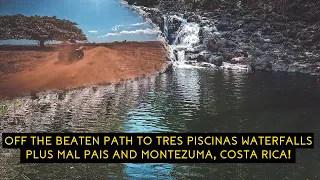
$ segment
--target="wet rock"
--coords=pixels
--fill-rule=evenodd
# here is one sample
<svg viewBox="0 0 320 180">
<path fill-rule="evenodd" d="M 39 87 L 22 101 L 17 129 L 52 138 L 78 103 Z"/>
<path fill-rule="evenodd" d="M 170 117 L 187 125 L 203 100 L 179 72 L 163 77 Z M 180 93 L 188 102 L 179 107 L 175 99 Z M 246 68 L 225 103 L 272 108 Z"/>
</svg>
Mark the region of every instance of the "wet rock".
<svg viewBox="0 0 320 180">
<path fill-rule="evenodd" d="M 209 62 L 209 59 L 211 55 L 210 53 L 206 51 L 202 51 L 201 53 L 200 51 L 198 58 L 197 57 L 197 62 Z"/>
<path fill-rule="evenodd" d="M 258 57 L 254 58 L 255 57 L 252 57 L 248 58 L 249 63 L 254 66 L 255 69 L 260 70 L 271 70 L 272 68 L 272 60 L 274 60 L 270 57 L 261 57 L 263 58 Z"/>
<path fill-rule="evenodd" d="M 303 12 L 305 13 L 301 14 L 301 18 L 306 22 L 313 22 L 317 21 L 319 17 L 318 16 L 318 12 Z"/>
<path fill-rule="evenodd" d="M 257 29 L 253 24 L 249 24 L 243 29 L 247 32 L 250 32 L 251 33 L 256 31 Z"/>
<path fill-rule="evenodd" d="M 231 18 L 231 14 L 229 13 L 225 13 L 223 16 L 224 18 L 229 19 Z"/>
<path fill-rule="evenodd" d="M 225 46 L 229 48 L 233 48 L 237 46 L 236 43 L 231 40 L 227 40 L 225 44 Z"/>
<path fill-rule="evenodd" d="M 274 21 L 281 22 L 287 22 L 288 20 L 288 18 L 283 15 L 281 15 L 273 14 L 274 17 L 272 18 Z"/>
<path fill-rule="evenodd" d="M 204 55 L 199 55 L 197 59 L 197 62 L 207 62 L 208 61 L 208 57 Z"/>
<path fill-rule="evenodd" d="M 219 50 L 219 46 L 216 41 L 215 39 L 210 39 L 207 43 L 207 49 L 212 52 L 218 52 Z"/>
<path fill-rule="evenodd" d="M 299 40 L 302 41 L 308 40 L 309 38 L 308 34 L 301 32 L 300 31 L 297 35 Z"/>
<path fill-rule="evenodd" d="M 231 59 L 231 63 L 234 64 L 245 64 L 246 61 L 244 60 L 246 60 L 244 56 L 238 56 L 240 57 L 235 57 Z"/>
<path fill-rule="evenodd" d="M 284 31 L 281 33 L 287 37 L 294 38 L 297 36 L 297 32 L 296 32 L 292 30 L 288 29 Z"/>
<path fill-rule="evenodd" d="M 273 48 L 273 46 L 272 45 L 268 43 L 263 43 L 265 44 L 261 44 L 259 48 L 259 49 L 263 51 L 267 51 Z"/>
<path fill-rule="evenodd" d="M 320 32 L 315 33 L 312 37 L 312 42 L 316 42 L 320 41 Z"/>
<path fill-rule="evenodd" d="M 217 43 L 220 47 L 226 47 L 227 40 L 225 38 L 221 38 Z"/>
<path fill-rule="evenodd" d="M 197 54 L 201 52 L 199 51 L 201 51 L 205 48 L 201 45 L 197 45 L 199 46 L 196 46 L 192 48 L 187 49 L 185 52 L 185 53 L 189 54 L 187 53 L 192 54 Z"/>
<path fill-rule="evenodd" d="M 226 31 L 230 30 L 230 27 L 228 22 L 222 21 L 223 22 L 219 22 L 216 26 L 217 30 L 220 31 Z"/>
<path fill-rule="evenodd" d="M 211 26 L 212 24 L 210 20 L 204 19 L 202 21 L 201 19 L 200 25 L 201 27 L 206 26 Z"/>
<path fill-rule="evenodd" d="M 316 16 L 319 21 L 319 13 L 315 10 L 317 6 L 306 5 L 302 0 L 297 4 L 290 4 L 288 15 L 290 19 L 284 14 L 276 14 L 274 8 L 268 5 L 263 11 L 260 9 L 247 11 L 242 9 L 230 9 L 226 10 L 217 8 L 210 11 L 212 12 L 204 11 L 186 13 L 182 16 L 190 22 L 198 23 L 201 27 L 199 35 L 201 46 L 196 47 L 197 51 L 191 53 L 186 51 L 186 58 L 195 59 L 199 62 L 212 62 L 218 64 L 217 56 L 224 60 L 230 62 L 236 58 L 249 62 L 249 64 L 257 69 L 266 70 L 289 71 L 295 72 L 314 73 L 320 68 L 312 65 L 319 63 L 319 57 L 313 57 L 305 54 L 307 50 L 309 54 L 320 54 L 320 37 L 319 28 L 320 30 L 320 23 L 314 23 Z M 150 19 L 163 30 L 162 16 L 152 8 L 148 11 Z M 181 25 L 181 22 L 170 22 L 171 26 L 170 31 L 168 39 L 172 42 L 177 34 L 176 33 Z M 236 49 L 241 49 L 250 54 L 250 56 L 239 53 L 237 55 Z M 167 4 L 162 12 L 174 12 Z M 315 5 L 319 5 L 318 1 L 314 1 Z M 170 6 L 178 3 L 174 1 Z M 301 64 L 293 64 L 297 62 Z"/>
<path fill-rule="evenodd" d="M 169 16 L 166 21 L 168 32 L 167 32 L 169 44 L 172 44 L 174 42 L 177 32 L 178 31 L 180 27 L 183 22 L 181 19 L 176 16 Z"/>
<path fill-rule="evenodd" d="M 245 24 L 249 24 L 256 21 L 258 21 L 260 20 L 250 15 L 245 15 L 247 16 L 243 16 L 243 19 Z"/>
<path fill-rule="evenodd" d="M 280 60 L 278 61 L 274 63 L 273 62 L 272 69 L 274 71 L 287 71 L 289 66 L 289 65 L 282 60 Z"/>
<path fill-rule="evenodd" d="M 215 27 L 207 26 L 203 26 L 205 27 L 201 27 L 199 33 L 199 35 L 201 43 L 205 44 L 209 43 L 207 42 L 209 41 L 216 36 L 216 35 L 213 33 L 217 31 Z"/>
<path fill-rule="evenodd" d="M 191 14 L 185 14 L 184 16 L 185 20 L 186 18 L 188 22 L 193 22 L 200 23 L 202 18 L 201 17 L 201 16 L 194 13 L 189 13 Z"/>
<path fill-rule="evenodd" d="M 238 21 L 237 21 L 234 26 L 235 28 L 239 29 L 243 27 L 244 23 L 244 21 L 242 20 Z"/>
<path fill-rule="evenodd" d="M 233 57 L 233 54 L 229 52 L 225 52 L 222 54 L 224 61 L 228 62 L 232 62 L 231 61 Z"/>
<path fill-rule="evenodd" d="M 163 72 L 164 73 L 172 72 L 173 70 L 173 64 L 171 63 L 169 63 L 165 68 Z"/>
<path fill-rule="evenodd" d="M 239 49 L 234 52 L 234 57 L 242 57 L 242 56 L 247 58 L 248 56 L 248 52 L 245 51 L 241 49 Z"/>
<path fill-rule="evenodd" d="M 298 65 L 294 65 L 295 61 L 304 64 L 310 63 L 314 64 L 318 63 L 319 57 L 312 59 L 314 57 L 308 57 L 304 54 L 306 50 L 311 53 L 320 49 L 320 34 L 319 32 L 320 24 L 311 26 L 303 22 L 290 22 L 286 16 L 264 11 L 248 12 L 244 11 L 240 16 L 240 10 L 229 11 L 221 10 L 212 10 L 212 12 L 199 12 L 187 13 L 177 16 L 184 17 L 189 22 L 193 22 L 199 24 L 200 28 L 199 37 L 201 46 L 193 47 L 186 51 L 185 57 L 190 60 L 200 62 L 208 62 L 216 65 L 221 66 L 222 62 L 243 63 L 248 63 L 251 67 L 261 70 L 289 71 L 296 72 L 315 73 L 318 67 L 309 65 L 305 67 Z M 171 44 L 176 37 L 177 32 L 184 22 L 172 15 L 172 12 L 168 24 L 169 37 L 168 38 Z M 147 11 L 157 16 L 162 16 L 152 9 Z M 161 25 L 161 19 L 153 17 L 157 23 Z"/>
<path fill-rule="evenodd" d="M 193 60 L 198 61 L 198 57 L 201 55 L 197 54 L 187 54 L 186 57 L 188 60 L 195 61 Z"/>
<path fill-rule="evenodd" d="M 300 52 L 304 50 L 304 48 L 300 45 L 295 45 L 294 44 L 293 49 L 295 52 Z"/>
<path fill-rule="evenodd" d="M 210 68 L 215 68 L 217 66 L 210 64 L 200 64 L 201 67 Z"/>
<path fill-rule="evenodd" d="M 235 33 L 225 32 L 227 33 L 223 33 L 222 36 L 222 37 L 227 39 L 231 39 L 235 36 L 233 34 Z"/>
<path fill-rule="evenodd" d="M 226 38 L 222 38 L 217 42 L 217 46 L 221 48 L 233 48 L 237 46 L 235 42 L 233 40 L 229 40 Z"/>
<path fill-rule="evenodd" d="M 223 60 L 224 62 L 224 57 L 220 56 L 218 56 L 212 55 L 212 57 L 211 55 L 208 61 L 208 62 L 217 66 L 222 66 Z"/>
<path fill-rule="evenodd" d="M 271 26 L 272 27 L 276 30 L 278 31 L 282 31 L 287 29 L 287 28 L 285 23 L 278 22 L 274 22 L 270 24 Z"/>
<path fill-rule="evenodd" d="M 305 40 L 307 41 L 303 41 L 302 44 L 305 46 L 313 46 L 314 42 L 311 40 Z"/>
<path fill-rule="evenodd" d="M 263 27 L 261 33 L 262 31 L 262 35 L 272 35 L 273 31 L 273 29 L 269 26 L 265 26 Z"/>
<path fill-rule="evenodd" d="M 280 44 L 286 41 L 282 34 L 277 34 L 279 35 L 274 36 L 272 42 L 274 44 Z"/>
<path fill-rule="evenodd" d="M 211 25 L 206 25 L 208 26 L 203 26 L 201 29 L 203 33 L 203 36 L 208 37 L 209 35 L 213 35 L 213 33 L 218 31 L 214 25 L 213 26 Z"/>
</svg>

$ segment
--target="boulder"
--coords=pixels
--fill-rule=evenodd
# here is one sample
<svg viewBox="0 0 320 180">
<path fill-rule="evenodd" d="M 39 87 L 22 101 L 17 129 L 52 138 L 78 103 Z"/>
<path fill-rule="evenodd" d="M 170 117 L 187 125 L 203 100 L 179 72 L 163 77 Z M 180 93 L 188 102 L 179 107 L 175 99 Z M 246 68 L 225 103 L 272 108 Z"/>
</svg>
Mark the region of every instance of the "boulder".
<svg viewBox="0 0 320 180">
<path fill-rule="evenodd" d="M 225 59 L 221 56 L 217 56 L 214 55 L 210 56 L 209 61 L 209 63 L 213 64 L 217 66 L 222 66 L 222 64 L 224 60 Z"/>
<path fill-rule="evenodd" d="M 212 52 L 218 52 L 219 50 L 219 46 L 216 41 L 215 39 L 210 39 L 209 41 L 208 39 L 207 45 L 207 49 Z"/>
<path fill-rule="evenodd" d="M 171 44 L 174 42 L 177 32 L 178 31 L 180 27 L 183 22 L 181 19 L 176 16 L 168 16 L 166 21 L 168 34 L 167 33 L 168 37 L 167 36 L 170 45 Z"/>
<path fill-rule="evenodd" d="M 316 42 L 320 41 L 320 32 L 318 32 L 312 35 L 312 42 Z"/>
<path fill-rule="evenodd" d="M 200 23 L 202 18 L 201 17 L 201 16 L 194 13 L 189 13 L 191 14 L 185 14 L 184 16 L 185 20 L 186 18 L 188 22 L 193 22 Z"/>
<path fill-rule="evenodd" d="M 274 60 L 270 57 L 266 57 L 258 58 L 260 57 L 255 58 L 251 57 L 250 59 L 249 57 L 249 63 L 253 65 L 255 69 L 262 70 L 271 70 L 272 68 L 272 60 Z"/>
<path fill-rule="evenodd" d="M 217 30 L 220 31 L 226 31 L 230 30 L 230 27 L 228 22 L 222 21 L 223 22 L 219 22 L 216 26 Z"/>
</svg>

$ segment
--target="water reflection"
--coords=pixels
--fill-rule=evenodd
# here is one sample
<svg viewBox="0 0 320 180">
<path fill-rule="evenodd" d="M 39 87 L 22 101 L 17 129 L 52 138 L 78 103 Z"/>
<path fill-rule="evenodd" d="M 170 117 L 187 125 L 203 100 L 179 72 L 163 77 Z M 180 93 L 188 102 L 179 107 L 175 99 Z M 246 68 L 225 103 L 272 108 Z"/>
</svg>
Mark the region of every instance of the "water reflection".
<svg viewBox="0 0 320 180">
<path fill-rule="evenodd" d="M 196 109 L 199 109 L 200 101 L 200 88 L 199 81 L 201 80 L 199 76 L 198 72 L 193 69 L 180 69 L 176 71 L 175 71 L 176 85 L 175 83 L 176 88 L 177 96 L 181 98 L 180 101 L 184 104 L 185 108 L 185 112 L 182 112 L 183 115 L 192 117 L 192 113 L 191 112 Z"/>
<path fill-rule="evenodd" d="M 165 103 L 168 97 L 164 92 L 168 87 L 165 81 L 167 75 L 166 74 L 156 78 L 152 78 L 148 79 L 148 83 L 143 83 L 144 85 L 148 84 L 148 91 L 145 96 L 138 100 L 137 106 L 127 112 L 127 119 L 124 123 L 123 127 L 125 132 L 132 133 L 137 133 L 141 132 L 145 133 L 166 132 L 174 132 L 169 127 L 165 118 L 165 113 L 163 112 L 168 111 Z M 174 165 L 170 164 L 137 164 L 127 163 L 125 165 L 124 174 L 133 179 L 168 179 L 168 178 L 173 170 Z M 157 86 L 154 85 L 157 84 Z"/>
<path fill-rule="evenodd" d="M 155 86 L 156 80 L 158 80 L 154 77 L 147 79 L 145 79 L 143 84 L 148 90 L 148 92 L 145 92 L 144 97 L 143 96 L 136 102 L 136 106 L 128 111 L 126 114 L 126 119 L 123 125 L 124 131 L 133 133 L 142 132 L 148 133 L 155 132 L 161 132 L 170 131 L 170 129 L 166 126 L 165 122 L 165 118 L 163 112 L 166 108 L 164 103 L 166 98 L 161 90 L 166 89 L 166 84 L 159 84 L 159 86 Z M 136 81 L 136 86 L 138 89 L 139 85 Z M 135 95 L 133 91 L 133 97 Z M 138 92 L 140 91 L 135 91 Z"/>
<path fill-rule="evenodd" d="M 172 179 L 172 175 L 174 170 L 174 165 L 170 164 L 126 164 L 126 169 L 125 167 L 124 173 L 127 174 L 130 179 Z"/>
<path fill-rule="evenodd" d="M 93 87 L 65 92 L 40 94 L 35 97 L 23 97 L 18 99 L 22 104 L 14 110 L 10 109 L 7 116 L 1 116 L 0 127 L 1 132 L 315 132 L 315 144 L 319 143 L 320 87 L 315 78 L 303 75 L 292 74 L 264 73 L 249 74 L 213 71 L 204 69 L 176 69 L 171 73 L 165 74 L 155 77 L 133 80 L 116 85 Z M 315 150 L 297 150 L 297 164 L 184 164 L 35 164 L 29 165 L 19 164 L 19 152 L 15 150 L 0 149 L 0 174 L 9 179 L 74 179 L 82 177 L 92 179 L 162 179 L 174 179 L 178 178 L 195 179 L 201 178 L 230 179 L 306 179 L 318 179 L 320 166 L 318 161 L 320 153 Z"/>
</svg>

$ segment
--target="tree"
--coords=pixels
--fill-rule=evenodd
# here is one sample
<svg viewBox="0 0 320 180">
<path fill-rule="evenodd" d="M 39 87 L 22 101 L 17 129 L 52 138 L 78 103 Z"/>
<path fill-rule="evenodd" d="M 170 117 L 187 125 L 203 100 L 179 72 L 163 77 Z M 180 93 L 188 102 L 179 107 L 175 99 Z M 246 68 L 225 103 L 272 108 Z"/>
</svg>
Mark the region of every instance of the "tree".
<svg viewBox="0 0 320 180">
<path fill-rule="evenodd" d="M 0 40 L 14 39 L 21 40 L 19 39 L 31 40 L 35 40 L 39 41 L 41 47 L 43 47 L 45 41 L 49 41 L 56 40 L 60 41 L 70 39 L 81 40 L 79 41 L 87 40 L 86 36 L 83 33 L 81 29 L 77 27 L 77 23 L 66 20 L 57 19 L 56 16 L 51 17 L 45 16 L 25 16 L 21 14 L 10 16 L 0 16 Z"/>
</svg>

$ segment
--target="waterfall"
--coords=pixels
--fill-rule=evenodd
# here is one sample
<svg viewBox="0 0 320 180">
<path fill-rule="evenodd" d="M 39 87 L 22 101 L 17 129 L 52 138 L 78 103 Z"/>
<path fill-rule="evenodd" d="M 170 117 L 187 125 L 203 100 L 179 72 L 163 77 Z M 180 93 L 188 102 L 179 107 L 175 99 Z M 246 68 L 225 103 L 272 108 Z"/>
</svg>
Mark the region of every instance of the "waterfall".
<svg viewBox="0 0 320 180">
<path fill-rule="evenodd" d="M 193 23 L 188 23 L 186 22 L 182 24 L 178 31 L 174 41 L 172 45 L 172 49 L 177 53 L 176 55 L 177 59 L 177 63 L 174 64 L 181 67 L 182 66 L 187 67 L 185 66 L 188 60 L 186 56 L 186 51 L 191 51 L 193 50 L 195 45 L 197 45 L 200 41 L 199 34 L 200 28 L 199 24 Z"/>
<path fill-rule="evenodd" d="M 169 36 L 168 31 L 168 23 L 169 25 L 168 18 L 165 16 L 163 16 L 164 20 L 164 24 L 163 31 L 166 39 L 168 39 L 168 34 Z"/>
<path fill-rule="evenodd" d="M 173 63 L 174 67 L 185 68 L 203 68 L 208 67 L 219 68 L 229 70 L 242 70 L 249 71 L 250 69 L 249 65 L 244 64 L 229 62 L 223 62 L 221 66 L 217 66 L 210 59 L 205 62 L 201 59 L 199 63 L 199 57 L 202 58 L 204 53 L 206 56 L 214 56 L 214 52 L 212 55 L 208 55 L 206 48 L 201 47 L 200 32 L 201 27 L 199 23 L 189 22 L 185 19 L 181 17 L 184 15 L 164 15 L 164 25 L 163 29 L 165 37 L 169 42 L 171 49 L 171 55 L 175 61 Z M 217 29 L 214 25 L 207 25 L 202 27 L 205 32 L 215 36 L 219 37 L 219 33 Z"/>
<path fill-rule="evenodd" d="M 183 48 L 187 49 L 188 48 L 192 48 L 192 47 L 200 42 L 199 34 L 200 28 L 199 24 L 193 23 L 186 23 L 181 26 L 173 44 L 175 46 L 179 48 Z"/>
<path fill-rule="evenodd" d="M 183 50 L 181 50 L 177 52 L 177 60 L 179 64 L 185 64 L 185 51 Z"/>
</svg>

